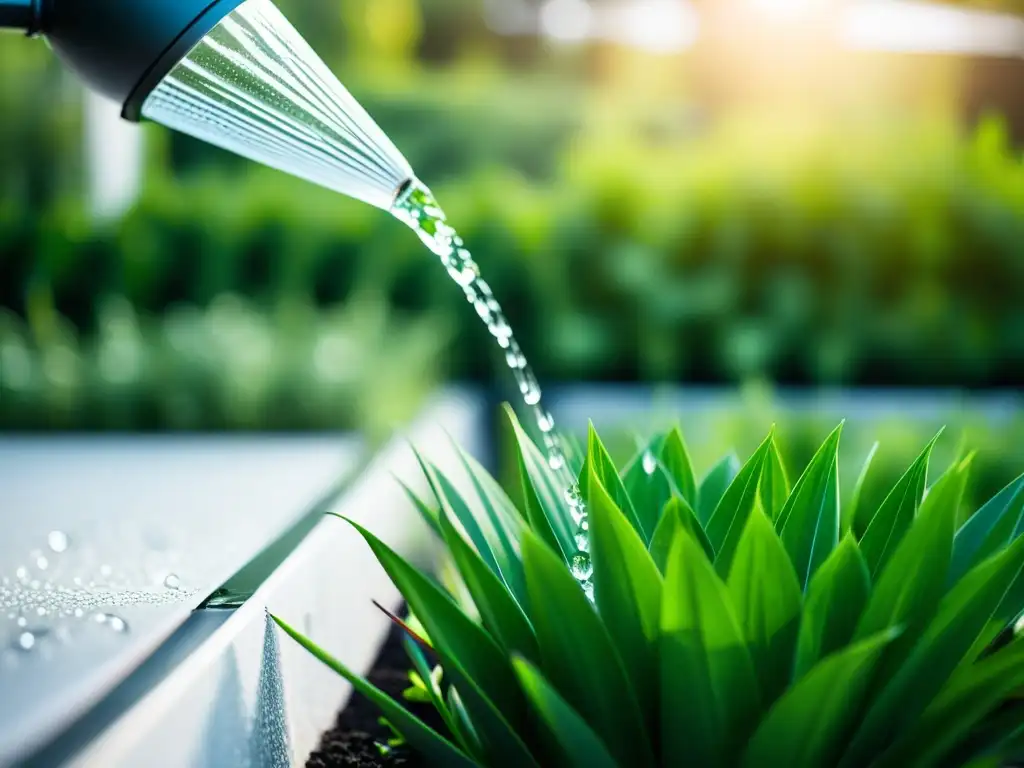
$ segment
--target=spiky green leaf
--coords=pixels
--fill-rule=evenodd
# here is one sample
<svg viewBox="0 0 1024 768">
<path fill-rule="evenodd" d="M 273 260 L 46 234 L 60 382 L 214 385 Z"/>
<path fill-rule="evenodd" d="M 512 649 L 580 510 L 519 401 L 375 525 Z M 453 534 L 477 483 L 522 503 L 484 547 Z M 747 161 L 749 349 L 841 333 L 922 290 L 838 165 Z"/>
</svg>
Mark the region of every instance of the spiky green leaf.
<svg viewBox="0 0 1024 768">
<path fill-rule="evenodd" d="M 772 440 L 768 463 L 762 476 L 759 490 L 762 507 L 771 520 L 778 520 L 789 497 L 791 489 L 787 471 L 776 441 Z"/>
<path fill-rule="evenodd" d="M 848 647 L 822 660 L 780 698 L 764 719 L 752 738 L 742 764 L 749 767 L 782 766 L 789 768 L 817 768 L 834 764 L 842 749 L 844 736 L 853 724 L 867 693 L 872 673 L 883 651 L 899 632 L 890 629 Z"/>
<path fill-rule="evenodd" d="M 446 669 L 450 666 L 449 661 L 456 661 L 492 701 L 501 701 L 507 712 L 522 712 L 523 704 L 520 691 L 506 655 L 490 635 L 466 616 L 448 595 L 432 581 L 408 563 L 368 530 L 354 522 L 349 521 L 368 543 L 383 568 L 409 604 L 410 608 L 429 634 L 433 646 L 444 661 Z"/>
<path fill-rule="evenodd" d="M 762 705 L 752 658 L 746 647 L 729 592 L 698 543 L 684 531 L 677 537 L 670 554 L 665 581 L 661 622 L 661 660 L 662 765 L 688 764 L 713 767 L 731 764 L 755 726 Z"/>
<path fill-rule="evenodd" d="M 1006 591 L 1024 567 L 1024 538 L 1012 547 L 984 562 L 966 575 L 940 603 L 935 617 L 904 659 L 892 667 L 893 678 L 885 681 L 880 694 L 873 702 L 847 753 L 847 764 L 853 766 L 874 755 L 914 723 L 961 662 L 999 605 Z"/>
<path fill-rule="evenodd" d="M 841 509 L 841 530 L 843 534 L 854 531 L 859 538 L 865 531 L 855 527 L 855 523 L 860 517 L 864 489 L 880 444 L 876 441 L 869 450 L 853 488 L 849 503 Z M 865 530 L 870 521 L 864 523 Z"/>
<path fill-rule="evenodd" d="M 507 515 L 484 503 L 477 497 L 462 495 L 453 483 L 437 467 L 432 467 L 439 488 L 443 513 L 460 525 L 492 571 L 506 583 L 520 601 L 525 600 L 525 589 L 518 543 L 526 526 L 520 518 Z"/>
<path fill-rule="evenodd" d="M 705 526 L 719 504 L 726 490 L 732 483 L 741 469 L 741 464 L 738 458 L 733 454 L 729 454 L 715 465 L 701 481 L 698 491 L 698 501 L 694 509 L 702 525 Z"/>
<path fill-rule="evenodd" d="M 462 538 L 443 514 L 440 519 L 440 525 L 445 543 L 485 625 L 507 653 L 517 652 L 532 660 L 539 660 L 539 651 L 533 630 L 522 607 L 498 576 L 488 569 L 477 553 Z"/>
<path fill-rule="evenodd" d="M 421 517 L 434 532 L 440 537 L 441 534 L 438 518 L 438 510 L 434 509 L 406 484 L 400 480 L 398 481 L 404 492 L 410 500 Z"/>
<path fill-rule="evenodd" d="M 805 589 L 817 569 L 827 559 L 838 543 L 840 520 L 838 474 L 838 449 L 842 428 L 842 424 L 830 434 L 802 474 L 779 515 L 776 526 L 795 567 L 801 590 Z"/>
<path fill-rule="evenodd" d="M 641 528 L 642 535 L 645 545 L 651 540 L 660 518 L 661 510 L 673 494 L 673 483 L 666 471 L 657 460 L 652 446 L 648 445 L 629 462 L 622 474 L 623 485 L 634 506 Z"/>
<path fill-rule="evenodd" d="M 661 462 L 671 478 L 678 493 L 693 507 L 697 502 L 698 495 L 696 482 L 691 459 L 682 432 L 678 427 L 674 427 L 665 437 L 660 446 L 658 453 Z"/>
<path fill-rule="evenodd" d="M 559 559 L 534 536 L 528 534 L 523 540 L 523 553 L 533 621 L 549 680 L 566 700 L 602 738 L 612 755 L 624 765 L 651 766 L 654 760 L 638 701 L 607 630 L 578 584 Z"/>
<path fill-rule="evenodd" d="M 512 409 L 506 405 L 505 411 L 516 438 L 517 454 L 523 473 L 524 491 L 527 495 L 528 504 L 530 499 L 529 491 L 532 491 L 532 498 L 536 499 L 537 507 L 528 507 L 529 520 L 532 528 L 550 545 L 552 538 L 558 545 L 556 552 L 560 551 L 566 561 L 575 552 L 574 525 L 564 498 L 565 489 L 548 465 L 547 460 L 523 429 Z M 551 530 L 550 538 L 544 534 L 545 527 Z M 547 526 L 541 524 L 541 517 L 547 522 Z"/>
<path fill-rule="evenodd" d="M 870 576 L 865 562 L 852 533 L 848 533 L 810 581 L 806 595 L 797 647 L 795 675 L 798 679 L 809 671 L 820 660 L 847 645 L 852 637 L 871 593 Z"/>
<path fill-rule="evenodd" d="M 649 731 L 653 732 L 656 721 L 657 686 L 657 653 L 662 595 L 662 578 L 639 535 L 635 532 L 597 477 L 592 473 L 589 514 L 596 600 L 600 615 L 624 665 L 635 692 Z"/>
<path fill-rule="evenodd" d="M 659 571 L 664 575 L 672 545 L 679 531 L 685 529 L 700 543 L 709 560 L 714 561 L 714 551 L 692 508 L 683 498 L 675 496 L 665 505 L 657 528 L 650 544 L 649 551 Z"/>
<path fill-rule="evenodd" d="M 956 533 L 949 578 L 952 585 L 973 565 L 1009 543 L 1024 531 L 1024 475 L 1021 475 L 1004 488 L 978 510 Z"/>
<path fill-rule="evenodd" d="M 584 476 L 582 485 L 587 503 L 590 499 L 589 476 L 596 476 L 639 535 L 644 536 L 644 529 L 636 510 L 616 467 L 595 429 L 591 423 L 588 436 L 588 453 L 584 468 L 590 475 Z"/>
<path fill-rule="evenodd" d="M 907 625 L 926 620 L 930 617 L 943 593 L 951 555 L 956 516 L 966 483 L 966 467 L 955 466 L 945 473 L 930 490 L 918 516 L 883 570 L 859 624 L 856 637 L 863 638 L 893 625 Z"/>
<path fill-rule="evenodd" d="M 747 520 L 757 500 L 758 487 L 771 449 L 773 436 L 769 435 L 747 462 L 725 492 L 704 528 L 709 541 L 716 554 L 715 567 L 723 577 L 727 576 L 731 567 L 737 546 L 745 528 Z"/>
<path fill-rule="evenodd" d="M 904 535 L 911 526 L 920 506 L 926 483 L 929 460 L 934 447 L 941 433 L 940 431 L 929 443 L 885 499 L 871 519 L 859 544 L 872 575 L 876 579 L 900 543 Z"/>
<path fill-rule="evenodd" d="M 790 559 L 768 518 L 759 508 L 751 513 L 739 544 L 727 584 L 737 615 L 759 679 L 763 703 L 768 704 L 775 700 L 790 680 L 801 613 L 802 592 Z"/>
<path fill-rule="evenodd" d="M 422 682 L 430 702 L 438 712 L 446 726 L 459 742 L 460 747 L 466 754 L 471 756 L 479 754 L 479 745 L 465 740 L 455 724 L 453 715 L 445 702 L 443 693 L 423 650 L 417 642 L 407 635 L 403 639 L 403 645 L 416 673 Z"/>
<path fill-rule="evenodd" d="M 521 658 L 513 658 L 513 665 L 525 693 L 547 726 L 552 738 L 559 746 L 560 764 L 572 768 L 618 768 L 620 764 L 615 761 L 602 741 L 590 726 L 566 701 L 535 666 Z"/>
<path fill-rule="evenodd" d="M 1016 690 L 1024 686 L 1024 641 L 1019 640 L 973 665 L 962 669 L 953 677 L 923 714 L 900 738 L 879 763 L 879 768 L 901 768 L 912 765 L 917 766 L 937 765 L 954 748 L 990 713 Z"/>
</svg>

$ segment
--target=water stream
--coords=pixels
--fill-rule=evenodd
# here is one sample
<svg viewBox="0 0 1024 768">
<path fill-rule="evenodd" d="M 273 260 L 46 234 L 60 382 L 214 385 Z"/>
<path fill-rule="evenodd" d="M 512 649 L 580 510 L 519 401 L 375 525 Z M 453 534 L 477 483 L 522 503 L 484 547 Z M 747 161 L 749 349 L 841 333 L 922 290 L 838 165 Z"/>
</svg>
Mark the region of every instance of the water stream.
<svg viewBox="0 0 1024 768">
<path fill-rule="evenodd" d="M 576 527 L 574 533 L 577 550 L 570 559 L 570 568 L 589 598 L 593 600 L 593 568 L 589 548 L 589 528 L 587 510 L 567 459 L 553 418 L 543 405 L 541 388 L 490 286 L 482 277 L 480 269 L 460 236 L 448 222 L 445 214 L 428 188 L 418 181 L 412 181 L 399 195 L 392 209 L 392 214 L 415 231 L 427 248 L 437 256 L 453 281 L 463 289 L 466 298 L 503 352 L 505 361 L 514 376 L 524 403 L 531 413 L 543 440 L 543 447 L 550 468 L 565 488 L 565 499 Z"/>
</svg>

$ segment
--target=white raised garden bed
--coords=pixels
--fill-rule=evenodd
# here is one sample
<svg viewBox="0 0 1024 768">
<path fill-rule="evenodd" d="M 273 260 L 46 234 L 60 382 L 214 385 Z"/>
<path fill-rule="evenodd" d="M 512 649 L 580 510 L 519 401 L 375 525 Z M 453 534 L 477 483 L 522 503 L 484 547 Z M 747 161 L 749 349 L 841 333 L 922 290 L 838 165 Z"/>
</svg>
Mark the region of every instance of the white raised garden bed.
<svg viewBox="0 0 1024 768">
<path fill-rule="evenodd" d="M 267 629 L 268 609 L 301 628 L 356 670 L 368 669 L 387 631 L 387 622 L 370 601 L 396 605 L 398 595 L 360 538 L 342 520 L 318 517 L 313 530 L 268 573 L 248 576 L 256 590 L 236 607 L 196 607 L 258 553 L 317 507 L 345 475 L 360 467 L 361 444 L 356 438 L 10 439 L 0 441 L 0 576 L 25 589 L 18 577 L 40 556 L 54 562 L 28 575 L 71 590 L 84 573 L 111 582 L 111 594 L 131 589 L 156 596 L 107 611 L 129 629 L 83 616 L 56 617 L 51 631 L 38 633 L 39 646 L 27 651 L 18 647 L 22 634 L 35 626 L 30 616 L 0 617 L 8 642 L 0 677 L 0 764 L 167 768 L 302 765 L 350 693 L 349 686 L 294 645 Z M 458 474 L 449 436 L 475 455 L 483 450 L 485 407 L 481 399 L 461 392 L 438 396 L 411 427 L 364 465 L 329 508 L 363 523 L 411 559 L 429 559 L 432 543 L 394 476 L 425 490 L 410 442 L 441 466 Z M 48 550 L 50 531 L 66 532 L 71 543 L 65 553 Z M 89 554 L 74 554 L 88 542 Z"/>
</svg>

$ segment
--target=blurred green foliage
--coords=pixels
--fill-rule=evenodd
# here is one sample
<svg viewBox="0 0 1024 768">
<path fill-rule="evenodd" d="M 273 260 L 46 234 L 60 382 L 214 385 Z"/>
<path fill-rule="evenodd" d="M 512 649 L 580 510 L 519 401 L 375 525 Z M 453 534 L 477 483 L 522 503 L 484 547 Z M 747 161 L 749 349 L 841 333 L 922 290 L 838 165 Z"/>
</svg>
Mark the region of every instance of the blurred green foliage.
<svg viewBox="0 0 1024 768">
<path fill-rule="evenodd" d="M 437 367 L 451 330 L 442 321 L 409 321 L 394 316 L 377 292 L 359 288 L 343 308 L 321 313 L 307 304 L 282 302 L 270 312 L 232 296 L 221 296 L 204 310 L 181 305 L 157 319 L 140 318 L 124 299 L 110 299 L 100 307 L 97 331 L 84 337 L 54 311 L 45 294 L 33 297 L 30 326 L 0 308 L 0 426 L 6 429 L 55 430 L 282 430 L 359 429 L 372 439 L 382 438 L 415 416 L 423 398 L 444 375 Z"/>
<path fill-rule="evenodd" d="M 282 0 L 281 5 L 437 193 L 492 284 L 541 379 L 629 380 L 722 383 L 759 379 L 802 385 L 1020 386 L 1024 381 L 1024 165 L 998 117 L 968 129 L 947 114 L 908 114 L 883 93 L 886 82 L 876 67 L 869 79 L 882 107 L 873 112 L 752 111 L 706 106 L 695 94 L 685 57 L 656 57 L 601 45 L 553 51 L 534 39 L 498 37 L 486 30 L 479 0 L 356 0 L 322 3 Z M 491 382 L 497 369 L 489 338 L 417 239 L 386 215 L 155 127 L 147 127 L 146 179 L 140 200 L 121 220 L 104 224 L 85 214 L 78 89 L 40 43 L 7 36 L 0 41 L 0 321 L 0 381 L 10 381 L 9 360 L 28 357 L 30 370 L 45 373 L 55 331 L 84 370 L 99 370 L 112 307 L 130 308 L 148 367 L 130 408 L 116 414 L 91 404 L 104 400 L 101 376 L 74 397 L 52 393 L 59 385 L 39 380 L 15 399 L 9 384 L 0 397 L 0 425 L 282 428 L 341 423 L 360 407 L 349 394 L 343 407 L 278 405 L 305 399 L 313 350 L 349 304 L 368 292 L 381 298 L 377 325 L 351 314 L 347 332 L 382 375 L 405 369 L 410 391 L 436 374 Z M 218 367 L 190 359 L 220 359 L 220 322 L 238 322 L 275 351 L 262 393 L 237 414 Z M 167 353 L 169 334 L 182 317 L 192 318 L 194 350 Z M 169 407 L 184 388 L 194 405 Z M 235 307 L 241 320 L 223 320 L 224 307 Z"/>
<path fill-rule="evenodd" d="M 598 140 L 564 149 L 558 178 L 540 186 L 512 170 L 487 166 L 434 189 L 474 251 L 542 378 L 730 382 L 763 376 L 780 382 L 975 386 L 1020 384 L 1024 354 L 1024 169 L 993 121 L 966 141 L 940 131 L 861 136 L 838 148 L 828 137 L 809 135 L 795 146 L 777 142 L 766 132 L 722 127 L 711 136 L 640 153 L 620 144 L 614 153 Z M 46 285 L 59 311 L 86 334 L 95 331 L 99 307 L 109 296 L 125 296 L 142 314 L 160 314 L 179 304 L 206 306 L 225 293 L 239 292 L 263 307 L 304 296 L 323 309 L 344 301 L 355 282 L 373 281 L 402 312 L 448 313 L 460 322 L 451 367 L 454 375 L 490 379 L 494 357 L 486 334 L 460 305 L 457 292 L 412 235 L 385 214 L 263 171 L 251 171 L 246 185 L 231 195 L 214 175 L 149 183 L 140 203 L 115 227 L 92 226 L 74 207 L 58 207 L 45 217 L 7 216 L 0 220 L 0 291 L 2 303 L 24 316 L 29 285 Z"/>
</svg>

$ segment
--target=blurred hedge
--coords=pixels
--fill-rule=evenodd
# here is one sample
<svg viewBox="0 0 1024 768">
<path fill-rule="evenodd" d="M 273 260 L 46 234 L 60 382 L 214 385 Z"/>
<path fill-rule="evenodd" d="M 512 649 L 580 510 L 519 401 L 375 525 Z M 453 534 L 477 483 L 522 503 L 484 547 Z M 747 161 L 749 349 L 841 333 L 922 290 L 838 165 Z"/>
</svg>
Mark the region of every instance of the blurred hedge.
<svg viewBox="0 0 1024 768">
<path fill-rule="evenodd" d="M 434 187 L 500 296 L 542 378 L 732 382 L 757 377 L 793 384 L 1016 386 L 1024 381 L 1024 167 L 995 120 L 964 139 L 948 128 L 831 132 L 740 121 L 688 140 L 645 144 L 591 130 L 552 155 L 552 177 L 539 183 L 494 162 Z M 487 338 L 442 271 L 412 236 L 388 215 L 261 169 L 248 169 L 235 189 L 221 172 L 151 179 L 140 202 L 119 225 L 92 225 L 70 204 L 33 217 L 14 197 L 0 198 L 0 303 L 24 317 L 33 287 L 51 291 L 56 309 L 87 337 L 97 330 L 100 306 L 111 296 L 123 296 L 144 316 L 161 314 L 180 304 L 207 307 L 224 293 L 241 293 L 266 310 L 285 300 L 310 301 L 323 311 L 345 300 L 356 283 L 372 282 L 399 312 L 450 313 L 458 322 L 451 367 L 455 376 L 491 380 L 494 357 Z"/>
<path fill-rule="evenodd" d="M 225 293 L 204 310 L 180 305 L 158 319 L 139 317 L 124 299 L 108 299 L 100 307 L 96 331 L 83 337 L 54 311 L 45 292 L 32 297 L 29 324 L 0 308 L 0 428 L 7 430 L 217 430 L 283 430 L 358 429 L 377 439 L 415 416 L 424 398 L 445 374 L 439 365 L 451 328 L 441 317 L 410 322 L 394 315 L 374 290 L 359 288 L 344 308 L 323 313 L 301 303 L 283 302 L 269 312 Z"/>
</svg>

